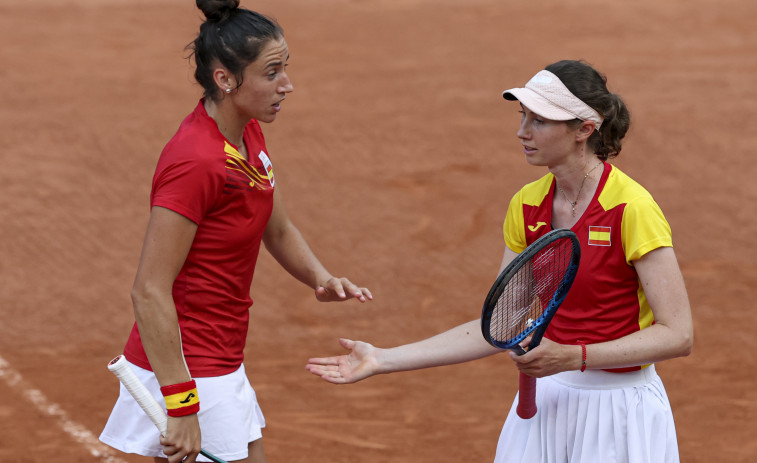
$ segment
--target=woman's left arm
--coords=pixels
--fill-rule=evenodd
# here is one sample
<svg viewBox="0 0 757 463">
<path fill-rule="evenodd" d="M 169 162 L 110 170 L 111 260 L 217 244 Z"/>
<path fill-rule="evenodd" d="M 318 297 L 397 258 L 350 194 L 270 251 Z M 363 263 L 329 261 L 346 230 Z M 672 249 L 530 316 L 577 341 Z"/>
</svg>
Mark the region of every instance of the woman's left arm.
<svg viewBox="0 0 757 463">
<path fill-rule="evenodd" d="M 628 367 L 654 363 L 664 360 L 689 355 L 693 345 L 693 324 L 690 305 L 683 278 L 673 248 L 663 247 L 650 252 L 633 262 L 646 296 L 654 315 L 655 323 L 647 328 L 615 340 L 586 346 L 588 369 L 604 369 Z M 537 377 L 547 376 L 563 371 L 580 369 L 582 358 L 581 346 L 571 345 L 559 345 L 545 338 L 540 346 L 527 354 L 520 357 L 510 354 L 518 368 L 525 373 Z"/>
<path fill-rule="evenodd" d="M 673 248 L 663 247 L 650 252 L 633 262 L 646 297 L 654 315 L 655 322 L 652 326 L 617 340 L 598 344 L 587 347 L 587 364 L 592 368 L 613 368 L 649 364 L 673 358 L 690 355 L 693 343 L 693 324 L 690 305 L 684 281 Z"/>
<path fill-rule="evenodd" d="M 274 203 L 272 213 L 263 236 L 263 241 L 267 249 L 271 254 L 284 269 L 298 280 L 314 289 L 318 300 L 323 302 L 347 300 L 354 297 L 362 302 L 373 298 L 368 288 L 359 287 L 343 277 L 339 278 L 328 272 L 315 255 L 299 231 L 291 221 L 286 211 L 278 189 L 274 193 Z"/>
</svg>

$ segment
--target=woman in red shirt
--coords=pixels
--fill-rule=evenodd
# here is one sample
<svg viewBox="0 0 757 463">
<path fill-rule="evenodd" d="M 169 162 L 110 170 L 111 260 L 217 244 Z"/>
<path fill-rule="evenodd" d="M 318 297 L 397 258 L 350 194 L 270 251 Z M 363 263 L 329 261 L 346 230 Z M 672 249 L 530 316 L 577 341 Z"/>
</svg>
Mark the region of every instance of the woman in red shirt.
<svg viewBox="0 0 757 463">
<path fill-rule="evenodd" d="M 124 387 L 100 439 L 117 449 L 175 462 L 194 461 L 201 447 L 222 459 L 260 463 L 265 461 L 261 438 L 264 419 L 244 371 L 243 358 L 251 303 L 250 288 L 261 243 L 290 274 L 313 289 L 318 301 L 339 301 L 355 298 L 362 302 L 372 298 L 371 293 L 343 278 L 335 277 L 320 263 L 290 219 L 278 191 L 272 163 L 258 122 L 272 123 L 293 87 L 286 70 L 289 51 L 281 29 L 273 20 L 238 6 L 239 0 L 197 0 L 206 18 L 192 47 L 196 68 L 195 76 L 205 93 L 193 112 L 187 116 L 160 156 L 152 184 L 150 218 L 132 293 L 136 321 L 123 353 L 144 384 L 158 397 L 163 394 L 169 416 L 166 435 L 161 438 Z"/>
</svg>

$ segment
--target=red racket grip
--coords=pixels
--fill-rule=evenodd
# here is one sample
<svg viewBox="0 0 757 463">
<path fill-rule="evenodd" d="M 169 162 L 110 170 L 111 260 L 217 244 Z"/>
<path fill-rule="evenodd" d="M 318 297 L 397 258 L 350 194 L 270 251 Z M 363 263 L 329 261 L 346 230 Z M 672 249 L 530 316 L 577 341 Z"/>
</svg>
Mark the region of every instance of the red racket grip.
<svg viewBox="0 0 757 463">
<path fill-rule="evenodd" d="M 521 372 L 519 378 L 519 401 L 516 410 L 519 417 L 523 419 L 531 419 L 536 413 L 537 409 L 535 401 L 536 391 L 536 378 L 525 374 Z"/>
</svg>

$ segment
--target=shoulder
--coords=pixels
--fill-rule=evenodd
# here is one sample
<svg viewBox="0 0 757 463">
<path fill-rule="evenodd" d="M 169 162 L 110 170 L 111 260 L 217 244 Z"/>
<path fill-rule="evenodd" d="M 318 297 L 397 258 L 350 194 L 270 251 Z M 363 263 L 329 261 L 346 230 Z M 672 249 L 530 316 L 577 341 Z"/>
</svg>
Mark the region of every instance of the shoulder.
<svg viewBox="0 0 757 463">
<path fill-rule="evenodd" d="M 539 179 L 533 182 L 527 184 L 514 196 L 519 199 L 522 204 L 532 206 L 540 205 L 548 194 L 552 185 L 554 177 L 550 172 Z"/>
<path fill-rule="evenodd" d="M 645 204 L 654 203 L 652 196 L 644 187 L 625 173 L 615 166 L 611 166 L 607 181 L 598 198 L 605 210 L 608 210 L 621 205 Z"/>
<path fill-rule="evenodd" d="M 200 103 L 182 122 L 174 135 L 165 146 L 161 155 L 158 168 L 170 165 L 195 165 L 210 169 L 215 165 L 222 169 L 226 158 L 225 148 L 226 142 L 214 122 L 205 112 Z"/>
<path fill-rule="evenodd" d="M 512 197 L 503 226 L 504 239 L 507 247 L 517 253 L 523 252 L 528 243 L 527 233 L 532 237 L 536 233 L 542 233 L 550 220 L 551 208 L 541 207 L 549 194 L 555 177 L 550 172 L 539 179 L 524 186 Z M 527 221 L 529 225 L 529 232 L 525 231 Z"/>
<path fill-rule="evenodd" d="M 599 196 L 599 201 L 606 212 L 619 207 L 623 212 L 623 221 L 632 225 L 641 222 L 650 223 L 649 220 L 656 220 L 668 227 L 667 223 L 660 207 L 646 188 L 613 165 L 605 185 Z"/>
<path fill-rule="evenodd" d="M 599 199 L 605 211 L 618 207 L 623 211 L 620 217 L 622 239 L 627 262 L 629 263 L 640 258 L 648 252 L 661 247 L 672 247 L 672 235 L 670 227 L 661 209 L 652 196 L 646 189 L 614 165 Z"/>
</svg>

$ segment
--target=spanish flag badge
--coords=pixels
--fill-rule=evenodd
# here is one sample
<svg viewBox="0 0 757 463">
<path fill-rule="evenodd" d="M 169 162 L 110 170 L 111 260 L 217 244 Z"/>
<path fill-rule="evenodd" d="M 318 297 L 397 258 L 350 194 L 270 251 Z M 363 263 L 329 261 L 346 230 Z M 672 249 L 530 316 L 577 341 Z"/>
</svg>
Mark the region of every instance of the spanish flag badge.
<svg viewBox="0 0 757 463">
<path fill-rule="evenodd" d="M 611 227 L 601 226 L 589 226 L 589 240 L 587 244 L 597 246 L 611 246 Z"/>
</svg>

